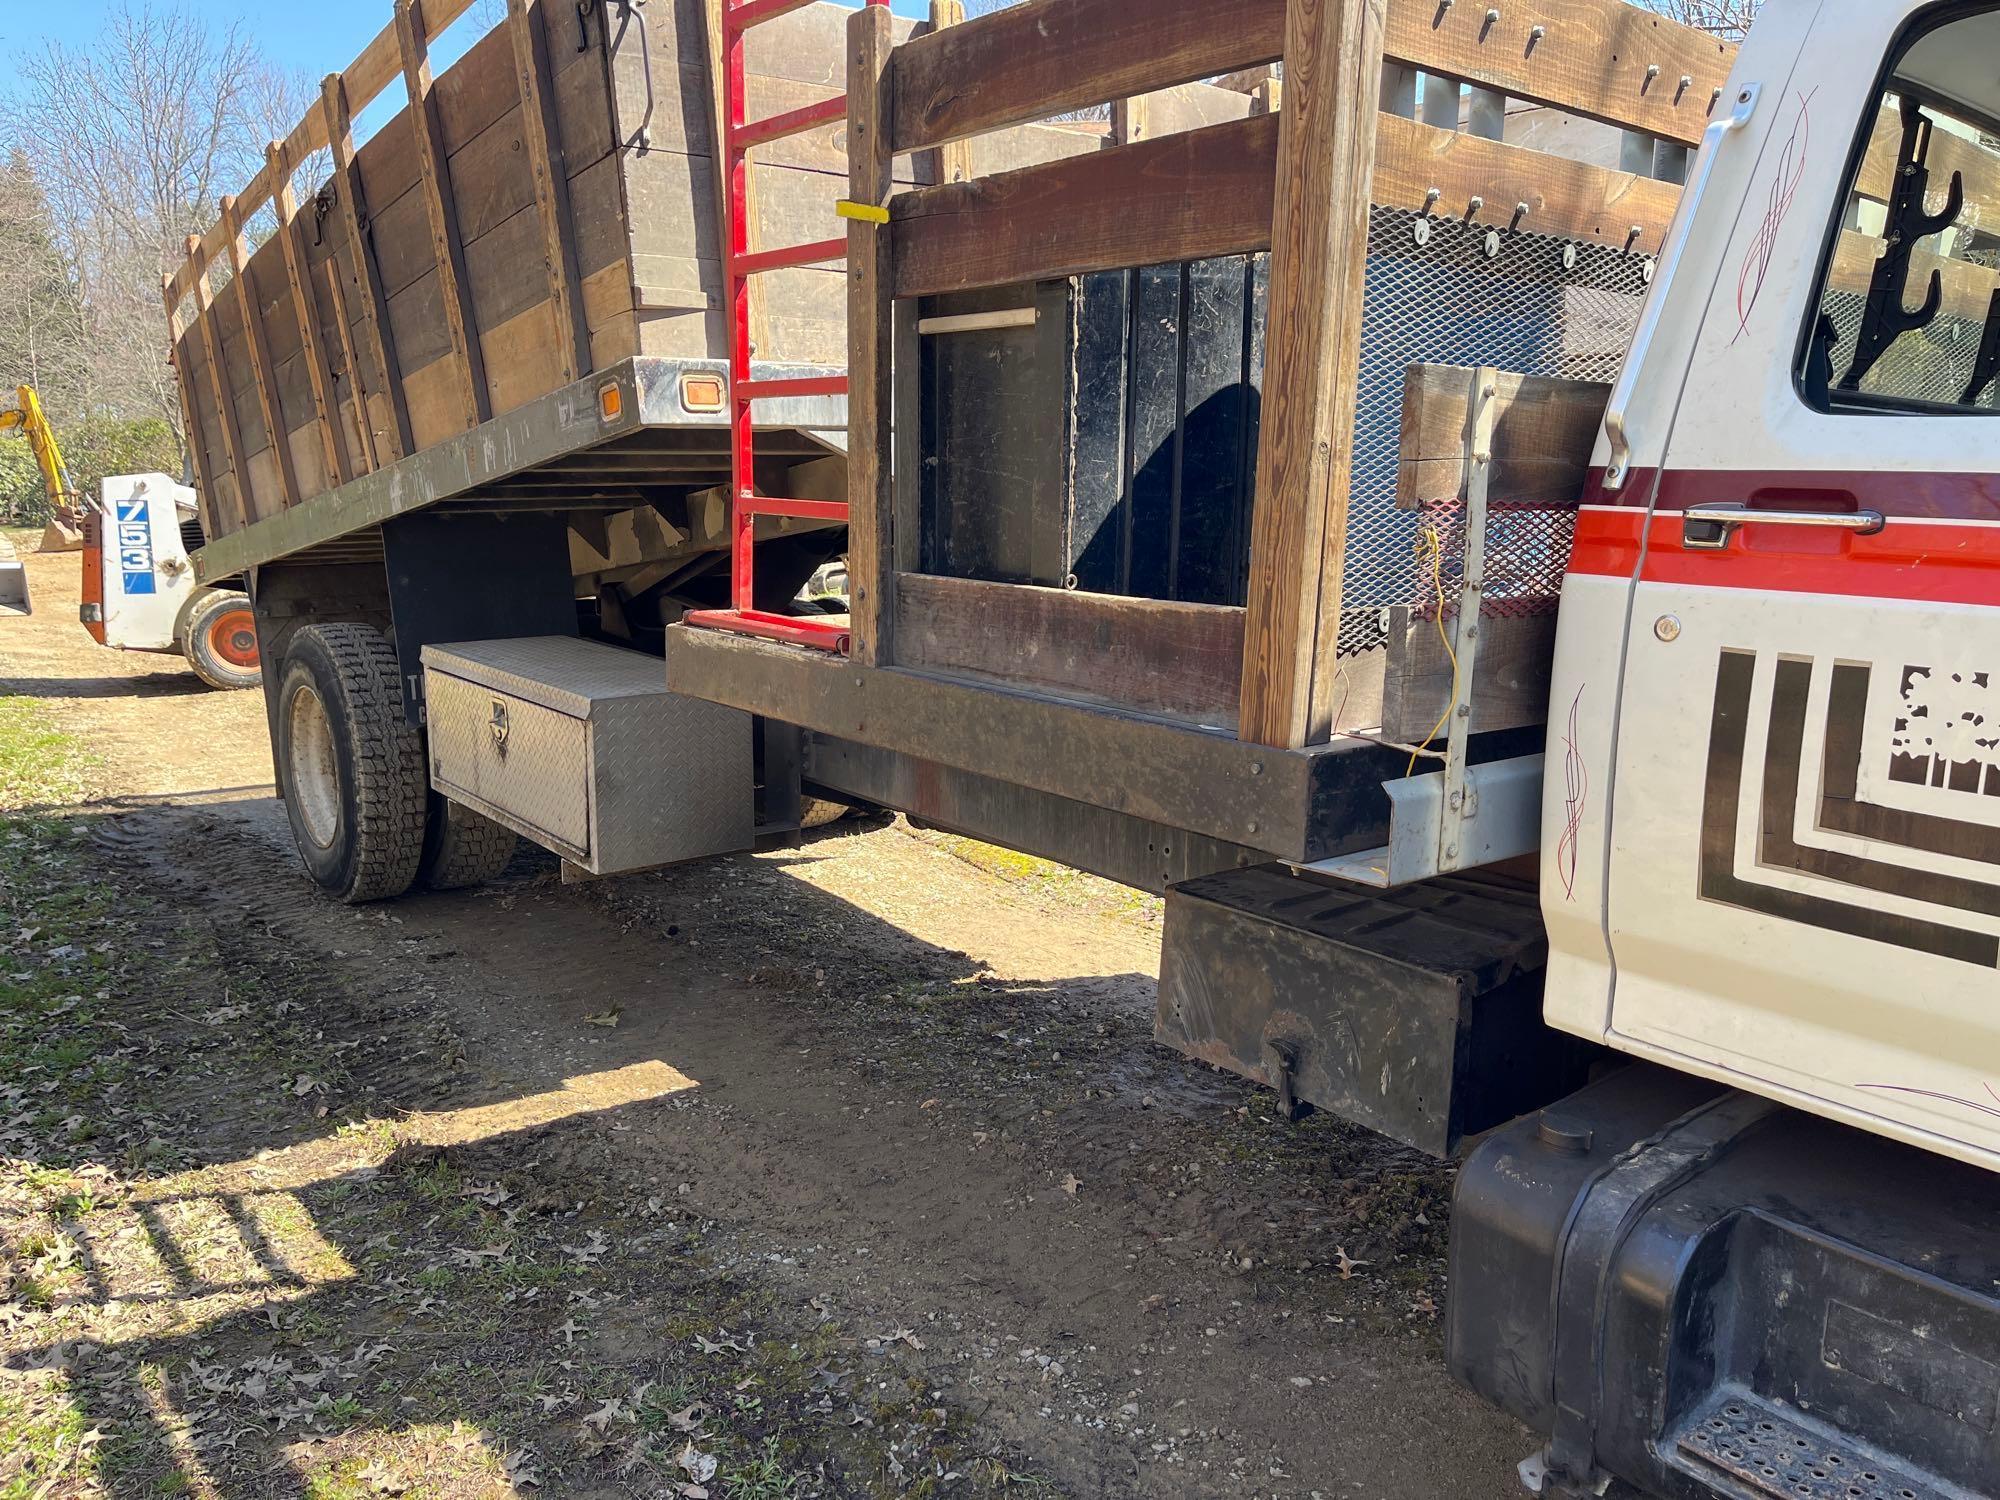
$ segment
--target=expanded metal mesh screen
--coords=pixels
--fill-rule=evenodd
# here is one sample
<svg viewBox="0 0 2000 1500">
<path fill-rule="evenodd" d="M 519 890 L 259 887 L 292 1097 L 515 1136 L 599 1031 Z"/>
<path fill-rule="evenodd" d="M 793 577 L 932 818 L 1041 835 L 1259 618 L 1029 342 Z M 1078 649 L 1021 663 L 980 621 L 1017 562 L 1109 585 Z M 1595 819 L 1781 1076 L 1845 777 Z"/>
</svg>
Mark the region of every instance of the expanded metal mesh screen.
<svg viewBox="0 0 2000 1500">
<path fill-rule="evenodd" d="M 1354 470 L 1351 491 L 1339 650 L 1351 655 L 1383 644 L 1389 609 L 1404 604 L 1418 614 L 1434 613 L 1440 587 L 1449 602 L 1458 585 L 1463 523 L 1456 503 L 1405 511 L 1396 502 L 1404 378 L 1411 363 L 1486 365 L 1520 373 L 1609 382 L 1616 374 L 1646 293 L 1649 262 L 1644 255 L 1501 227 L 1431 220 L 1403 210 L 1376 208 L 1371 217 Z M 1566 506 L 1512 504 L 1495 494 L 1488 525 L 1487 600 L 1495 613 L 1522 613 L 1553 607 L 1568 557 L 1575 512 Z M 1418 546 L 1427 526 L 1435 527 L 1441 543 L 1436 562 Z"/>
<path fill-rule="evenodd" d="M 1982 324 L 1946 311 L 1921 330 L 1906 333 L 1886 350 L 1860 383 L 1862 392 L 1879 397 L 1961 405 L 1974 372 L 1984 332 Z M 1829 290 L 1821 304 L 1840 332 L 1830 354 L 1836 382 L 1851 369 L 1867 304 L 1865 295 Z M 2000 405 L 2000 382 L 1982 392 L 1975 404 L 1989 409 Z M 1925 283 L 1914 276 L 1905 296 L 1908 306 L 1921 304 Z"/>
</svg>

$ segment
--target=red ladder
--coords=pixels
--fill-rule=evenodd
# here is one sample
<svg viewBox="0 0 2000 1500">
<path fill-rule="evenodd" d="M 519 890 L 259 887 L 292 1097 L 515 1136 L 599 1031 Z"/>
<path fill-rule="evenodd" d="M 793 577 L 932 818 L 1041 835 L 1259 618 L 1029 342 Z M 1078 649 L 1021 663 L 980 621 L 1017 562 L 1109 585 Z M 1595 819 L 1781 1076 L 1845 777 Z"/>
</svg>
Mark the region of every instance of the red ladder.
<svg viewBox="0 0 2000 1500">
<path fill-rule="evenodd" d="M 725 116 L 724 158 L 728 173 L 724 278 L 730 329 L 731 502 L 731 608 L 689 612 L 688 624 L 724 629 L 846 654 L 849 640 L 848 623 L 830 618 L 780 615 L 755 607 L 753 562 L 755 517 L 780 516 L 845 522 L 849 516 L 846 502 L 767 497 L 755 493 L 752 402 L 762 398 L 847 395 L 847 375 L 757 379 L 751 374 L 750 278 L 762 273 L 846 258 L 847 236 L 751 253 L 748 243 L 748 154 L 751 149 L 847 118 L 845 94 L 753 122 L 747 119 L 745 40 L 750 28 L 802 8 L 813 0 L 728 0 L 723 9 Z M 886 5 L 889 0 L 866 0 L 867 5 Z"/>
</svg>

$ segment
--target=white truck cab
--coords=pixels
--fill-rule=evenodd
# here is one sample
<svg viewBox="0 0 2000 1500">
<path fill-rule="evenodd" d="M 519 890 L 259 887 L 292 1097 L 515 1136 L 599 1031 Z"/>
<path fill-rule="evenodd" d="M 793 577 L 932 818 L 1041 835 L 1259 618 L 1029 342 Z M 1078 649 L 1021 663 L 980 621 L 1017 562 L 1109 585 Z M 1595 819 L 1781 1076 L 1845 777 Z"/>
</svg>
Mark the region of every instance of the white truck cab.
<svg viewBox="0 0 2000 1500">
<path fill-rule="evenodd" d="M 1549 1437 L 1521 1474 L 1541 1494 L 1601 1495 L 1626 1482 L 1658 1495 L 1908 1500 L 2000 1494 L 2000 928 L 2000 270 L 2000 4 L 1867 0 L 1771 0 L 1741 51 L 1683 198 L 1646 314 L 1608 406 L 1561 599 L 1542 813 L 1541 900 L 1550 949 L 1543 1013 L 1549 1024 L 1645 1060 L 1490 1135 L 1461 1168 L 1453 1219 L 1448 1356 L 1458 1377 Z"/>
<path fill-rule="evenodd" d="M 1745 45 L 1679 212 L 1671 255 L 1614 395 L 1562 600 L 1543 840 L 1543 901 L 1553 950 L 1545 1014 L 1562 1028 L 1992 1169 L 2000 1165 L 2000 683 L 2000 279 L 2000 5 L 1771 0 Z"/>
</svg>

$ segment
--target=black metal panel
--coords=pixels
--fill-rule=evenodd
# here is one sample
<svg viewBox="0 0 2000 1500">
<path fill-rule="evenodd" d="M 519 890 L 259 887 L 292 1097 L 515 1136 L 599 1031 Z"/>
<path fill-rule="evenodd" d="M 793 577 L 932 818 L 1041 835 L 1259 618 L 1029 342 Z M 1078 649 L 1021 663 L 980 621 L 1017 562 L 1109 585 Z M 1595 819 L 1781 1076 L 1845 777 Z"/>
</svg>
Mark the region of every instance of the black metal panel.
<svg viewBox="0 0 2000 1500">
<path fill-rule="evenodd" d="M 991 293 L 926 299 L 921 312 L 932 316 L 1034 304 L 1039 316 L 1035 328 L 929 335 L 920 340 L 922 568 L 948 576 L 1078 587 L 1095 592 L 1224 604 L 1244 602 L 1262 358 L 1262 305 L 1269 258 L 1259 254 L 1116 271 Z"/>
<path fill-rule="evenodd" d="M 1533 888 L 1488 877 L 1448 877 L 1390 893 L 1314 879 L 1276 865 L 1191 880 L 1168 891 L 1156 1036 L 1177 1050 L 1275 1087 L 1289 1099 L 1316 1105 L 1436 1155 L 1448 1155 L 1461 1139 L 1561 1096 L 1581 1083 L 1596 1049 L 1547 1027 L 1539 1017 L 1546 941 Z"/>
<path fill-rule="evenodd" d="M 1453 1216 L 1447 1358 L 1456 1376 L 1553 1440 L 1543 1459 L 1561 1493 L 1600 1492 L 1607 1475 L 1673 1500 L 1745 1495 L 1882 1500 L 1992 1494 L 2000 1459 L 2000 1200 L 1991 1173 L 1652 1066 L 1634 1065 L 1484 1140 L 1460 1171 Z"/>
<path fill-rule="evenodd" d="M 443 507 L 393 517 L 382 528 L 394 635 L 404 687 L 406 712 L 413 724 L 424 724 L 422 646 L 474 640 L 579 634 L 579 615 L 572 585 L 567 523 L 558 513 L 466 513 Z"/>
<path fill-rule="evenodd" d="M 922 386 L 922 569 L 942 575 L 1014 582 L 1063 583 L 1059 559 L 1062 470 L 1060 437 L 1066 425 L 1062 309 L 1068 283 L 1052 283 L 1043 288 L 1006 289 L 925 300 L 924 316 L 963 314 L 1017 308 L 1037 302 L 1049 312 L 1032 327 L 994 329 L 923 337 L 918 376 Z"/>
</svg>

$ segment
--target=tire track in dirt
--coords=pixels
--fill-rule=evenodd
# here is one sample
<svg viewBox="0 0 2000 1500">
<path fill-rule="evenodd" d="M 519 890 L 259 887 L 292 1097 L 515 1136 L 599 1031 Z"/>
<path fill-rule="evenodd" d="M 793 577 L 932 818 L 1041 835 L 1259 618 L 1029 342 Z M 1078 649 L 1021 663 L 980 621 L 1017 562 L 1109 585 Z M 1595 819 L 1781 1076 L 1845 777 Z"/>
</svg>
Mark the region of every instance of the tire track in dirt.
<svg viewBox="0 0 2000 1500">
<path fill-rule="evenodd" d="M 1033 928 L 1057 921 L 982 872 L 957 870 L 952 902 L 938 901 L 934 850 L 891 827 L 829 838 L 802 851 L 567 889 L 530 853 L 499 887 L 355 909 L 328 902 L 302 881 L 274 806 L 139 815 L 160 830 L 154 871 L 198 900 L 239 909 L 273 941 L 317 950 L 368 989 L 417 995 L 449 1009 L 466 1039 L 472 1097 L 534 1096 L 572 1078 L 660 1060 L 699 1082 L 698 1107 L 603 1118 L 575 1163 L 599 1193 L 667 1194 L 720 1227 L 739 1265 L 860 1329 L 913 1329 L 937 1389 L 1076 1493 L 1158 1494 L 1358 1492 L 1401 1497 L 1506 1495 L 1527 1437 L 1448 1382 L 1425 1321 L 1414 1328 L 1376 1284 L 1329 1272 L 1327 1244 L 1299 1272 L 1274 1224 L 1340 1189 L 1309 1157 L 1260 1190 L 1173 1175 L 1178 1160 L 1259 1099 L 1251 1090 L 1157 1051 L 1146 1036 L 1151 1001 L 1146 939 L 1116 926 L 1093 946 L 1086 921 L 1038 965 Z M 1058 1066 L 1044 1082 L 985 1091 L 978 1077 L 1039 1029 L 1042 1054 L 1089 1051 L 1088 1078 L 1117 1078 L 1119 1088 L 1076 1087 Z M 901 1003 L 866 994 L 888 973 L 967 995 L 971 1011 L 909 1042 Z M 1439 1174 L 1375 1138 L 1343 1132 L 1341 1163 L 1358 1179 Z M 945 922 L 932 941 L 889 927 L 830 892 L 859 886 Z M 616 1007 L 615 1029 L 586 1024 Z M 1070 979 L 1049 969 L 1114 970 Z"/>
</svg>

